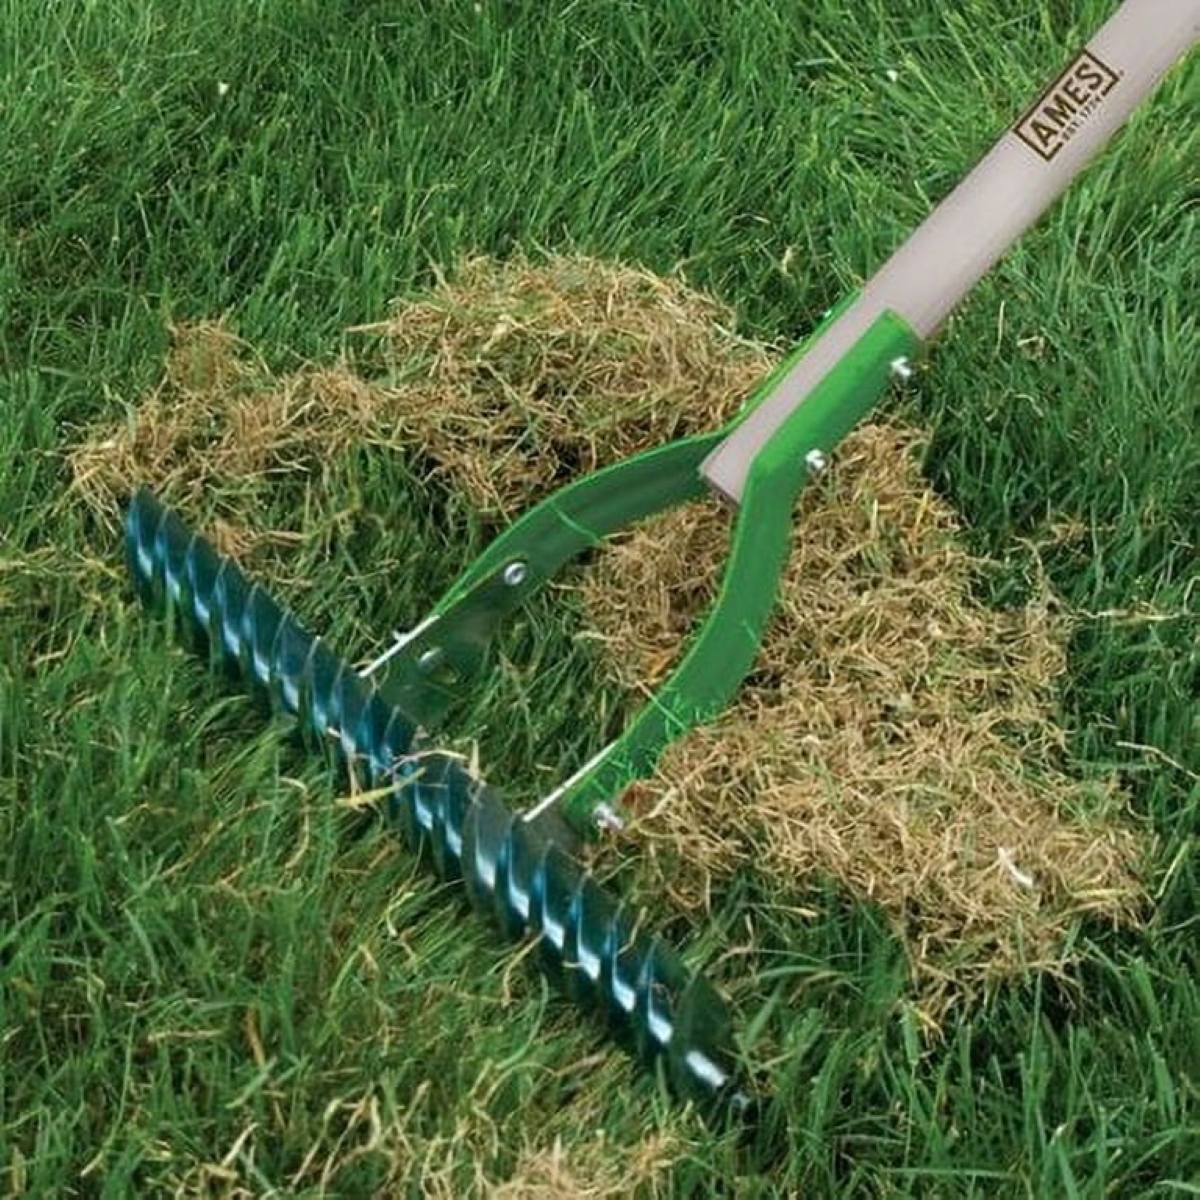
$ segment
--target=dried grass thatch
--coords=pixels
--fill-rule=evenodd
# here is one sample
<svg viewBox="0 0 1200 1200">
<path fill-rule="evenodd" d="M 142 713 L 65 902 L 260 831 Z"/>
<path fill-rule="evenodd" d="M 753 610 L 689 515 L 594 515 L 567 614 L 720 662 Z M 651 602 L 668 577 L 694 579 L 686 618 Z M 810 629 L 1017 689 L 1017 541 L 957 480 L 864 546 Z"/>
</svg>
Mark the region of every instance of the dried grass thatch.
<svg viewBox="0 0 1200 1200">
<path fill-rule="evenodd" d="M 816 875 L 829 877 L 887 911 L 909 950 L 926 1014 L 934 1019 L 963 993 L 1026 968 L 1060 970 L 1070 923 L 1084 911 L 1118 922 L 1135 918 L 1144 845 L 1122 819 L 1122 798 L 1103 781 L 1083 782 L 1064 769 L 1065 739 L 1053 716 L 1070 621 L 1047 592 L 1021 609 L 998 611 L 976 598 L 978 564 L 964 548 L 954 513 L 921 478 L 914 431 L 870 424 L 848 438 L 830 479 L 805 494 L 779 605 L 753 676 L 727 714 L 670 747 L 654 777 L 628 793 L 662 882 L 684 907 L 702 905 L 714 882 L 745 866 L 777 879 L 781 894 L 794 896 Z M 717 506 L 698 506 L 658 518 L 603 554 L 583 586 L 592 621 L 629 686 L 648 692 L 662 679 L 720 576 L 730 520 Z"/>
<path fill-rule="evenodd" d="M 1025 966 L 1062 967 L 1072 923 L 1081 912 L 1126 922 L 1140 903 L 1144 846 L 1112 788 L 1071 775 L 1053 708 L 1070 618 L 1046 595 L 1019 611 L 997 612 L 974 597 L 974 564 L 963 545 L 953 513 L 920 476 L 914 431 L 868 425 L 848 440 L 829 479 L 806 496 L 780 606 L 754 677 L 726 716 L 672 748 L 655 777 L 630 793 L 665 893 L 693 905 L 717 879 L 743 866 L 763 873 L 794 897 L 818 874 L 883 907 L 904 939 L 928 1013 L 935 1016 L 966 990 Z M 120 427 L 97 432 L 71 455 L 78 491 L 110 519 L 121 496 L 139 479 L 163 487 L 178 502 L 203 490 L 221 496 L 226 549 L 302 530 L 261 530 L 255 516 L 279 479 L 315 478 L 362 441 L 396 446 L 495 517 L 522 509 L 564 479 L 648 445 L 713 425 L 732 412 L 771 362 L 767 349 L 734 336 L 728 312 L 679 282 L 579 257 L 534 264 L 470 260 L 454 277 L 377 325 L 361 328 L 358 360 L 273 376 L 229 331 L 211 324 L 180 329 L 163 384 Z M 584 587 L 594 626 L 611 650 L 612 668 L 641 690 L 661 677 L 718 576 L 728 537 L 724 514 L 701 504 L 648 524 L 603 553 Z"/>
<path fill-rule="evenodd" d="M 432 1200 L 548 1200 L 569 1197 L 579 1200 L 612 1200 L 668 1194 L 672 1167 L 687 1147 L 675 1134 L 659 1128 L 627 1143 L 606 1135 L 592 1095 L 580 1094 L 561 1112 L 545 1146 L 538 1131 L 517 1141 L 508 1127 L 490 1111 L 485 1089 L 496 1081 L 482 1076 L 470 1090 L 461 1116 L 450 1133 L 432 1133 L 421 1125 L 430 1090 L 422 1084 L 400 1109 L 379 1088 L 329 1101 L 320 1130 L 286 1182 L 297 1194 L 328 1195 L 355 1194 L 346 1184 L 365 1168 L 377 1179 L 372 1195 L 419 1194 Z M 278 1130 L 251 1120 L 217 1159 L 180 1159 L 167 1171 L 171 1194 L 189 1200 L 219 1196 L 238 1199 L 260 1196 L 262 1176 L 256 1165 Z"/>
<path fill-rule="evenodd" d="M 421 467 L 460 490 L 487 517 L 509 517 L 566 479 L 648 445 L 710 428 L 734 412 L 769 363 L 764 348 L 729 333 L 730 314 L 702 294 L 647 272 L 575 256 L 537 264 L 470 259 L 426 296 L 398 307 L 388 320 L 354 330 L 359 343 L 355 360 L 273 376 L 249 346 L 217 322 L 178 326 L 162 383 L 118 428 L 94 432 L 70 455 L 77 489 L 111 524 L 133 483 L 146 482 L 181 502 L 215 490 L 222 498 L 227 548 L 236 549 L 270 532 L 257 528 L 256 514 L 271 483 L 287 475 L 317 477 L 351 447 L 371 442 L 419 457 Z"/>
<path fill-rule="evenodd" d="M 734 336 L 730 313 L 706 295 L 645 271 L 584 258 L 559 257 L 542 264 L 471 259 L 427 298 L 399 308 L 389 320 L 358 330 L 378 337 L 376 358 L 400 389 L 414 389 L 404 418 L 438 465 L 484 514 L 514 516 L 557 484 L 644 448 L 716 426 L 734 413 L 769 363 L 763 347 Z"/>
</svg>

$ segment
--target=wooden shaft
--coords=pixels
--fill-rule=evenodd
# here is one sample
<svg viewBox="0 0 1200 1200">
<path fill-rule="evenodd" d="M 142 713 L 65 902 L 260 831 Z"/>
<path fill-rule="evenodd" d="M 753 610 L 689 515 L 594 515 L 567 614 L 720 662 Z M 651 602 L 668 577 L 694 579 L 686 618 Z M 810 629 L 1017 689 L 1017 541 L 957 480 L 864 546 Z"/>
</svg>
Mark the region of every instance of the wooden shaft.
<svg viewBox="0 0 1200 1200">
<path fill-rule="evenodd" d="M 701 473 L 713 488 L 732 502 L 739 501 L 749 468 L 758 451 L 885 309 L 896 313 L 924 340 L 931 336 L 954 308 L 1018 237 L 1043 214 L 1171 67 L 1200 38 L 1200 0 L 1127 0 L 964 180 L 939 205 L 875 275 L 837 321 L 828 327 L 770 394 L 701 465 Z"/>
</svg>

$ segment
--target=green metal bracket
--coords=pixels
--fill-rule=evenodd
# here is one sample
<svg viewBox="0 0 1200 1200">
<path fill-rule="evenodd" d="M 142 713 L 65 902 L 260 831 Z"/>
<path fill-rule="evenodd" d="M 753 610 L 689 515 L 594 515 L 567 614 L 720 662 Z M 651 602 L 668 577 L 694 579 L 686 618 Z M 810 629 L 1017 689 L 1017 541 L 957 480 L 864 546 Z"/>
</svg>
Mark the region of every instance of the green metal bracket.
<svg viewBox="0 0 1200 1200">
<path fill-rule="evenodd" d="M 600 825 L 620 825 L 624 821 L 615 799 L 632 780 L 648 775 L 666 746 L 693 727 L 715 716 L 726 706 L 752 666 L 777 595 L 792 540 L 794 504 L 808 477 L 886 390 L 895 360 L 915 355 L 920 340 L 900 318 L 889 312 L 883 314 L 780 428 L 754 459 L 738 515 L 728 567 L 717 599 L 677 669 L 619 737 L 562 787 L 555 800 L 568 824 L 582 832 Z"/>
<path fill-rule="evenodd" d="M 618 529 L 704 494 L 707 489 L 697 467 L 727 433 L 725 429 L 656 447 L 574 481 L 543 500 L 496 538 L 440 600 L 429 617 L 376 663 L 395 657 L 382 685 L 388 700 L 428 728 L 434 726 L 461 692 L 459 684 L 482 669 L 487 646 L 502 621 L 570 561 Z"/>
<path fill-rule="evenodd" d="M 570 483 L 546 498 L 499 535 L 451 586 L 424 621 L 401 637 L 366 669 L 371 673 L 386 665 L 382 686 L 388 700 L 428 729 L 434 728 L 461 694 L 461 685 L 482 671 L 488 646 L 503 621 L 572 559 L 601 542 L 608 534 L 706 493 L 699 465 L 775 387 L 812 343 L 856 299 L 854 293 L 828 312 L 813 333 L 786 356 L 756 388 L 741 411 L 724 428 L 650 449 Z"/>
<path fill-rule="evenodd" d="M 920 340 L 897 315 L 884 312 L 763 446 L 752 464 L 735 525 L 729 564 L 718 596 L 678 667 L 621 735 L 534 810 L 556 808 L 580 834 L 624 821 L 615 800 L 629 783 L 649 773 L 666 745 L 723 710 L 752 666 L 774 603 L 791 543 L 794 504 L 808 477 L 823 467 L 827 456 L 887 388 L 895 360 L 914 356 Z M 404 639 L 383 687 L 388 699 L 424 725 L 434 726 L 461 691 L 461 681 L 481 670 L 488 644 L 501 622 L 568 562 L 618 529 L 707 493 L 699 465 L 756 405 L 767 398 L 805 352 L 808 341 L 783 360 L 755 391 L 744 409 L 723 429 L 654 448 L 577 480 L 549 496 L 497 538 L 446 593 L 429 618 Z M 853 295 L 829 313 L 811 341 L 854 300 Z"/>
</svg>

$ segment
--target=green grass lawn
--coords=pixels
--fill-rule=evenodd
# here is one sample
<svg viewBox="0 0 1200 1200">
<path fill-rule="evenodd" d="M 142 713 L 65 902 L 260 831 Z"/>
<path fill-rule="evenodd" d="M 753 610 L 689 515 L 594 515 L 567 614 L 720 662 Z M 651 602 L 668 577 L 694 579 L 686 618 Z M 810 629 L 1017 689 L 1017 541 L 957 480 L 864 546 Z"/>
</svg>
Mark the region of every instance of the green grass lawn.
<svg viewBox="0 0 1200 1200">
<path fill-rule="evenodd" d="M 801 935 L 749 878 L 722 898 L 709 928 L 673 928 L 697 963 L 715 964 L 746 1022 L 773 1052 L 765 1065 L 792 1123 L 790 1151 L 768 1176 L 742 1176 L 732 1140 L 705 1133 L 376 829 L 362 830 L 330 803 L 340 784 L 133 608 L 115 538 L 70 500 L 64 451 L 98 421 L 117 422 L 160 376 L 170 323 L 222 315 L 278 367 L 337 354 L 347 326 L 376 319 L 466 253 L 573 249 L 686 275 L 736 308 L 745 333 L 791 340 L 873 269 L 1110 11 L 1109 2 L 707 0 L 435 3 L 3 0 L 0 19 L 0 791 L 0 1190 L 15 1195 L 465 1195 L 548 1178 L 556 1138 L 578 1178 L 619 1195 L 629 1179 L 668 1195 L 1167 1196 L 1200 1194 L 1200 319 L 1198 62 L 1179 70 L 1072 192 L 979 288 L 931 352 L 928 372 L 892 409 L 932 430 L 927 471 L 964 515 L 974 547 L 995 557 L 994 601 L 1022 597 L 1042 572 L 1080 617 L 1061 706 L 1074 763 L 1118 776 L 1157 847 L 1152 911 L 1141 933 L 1077 927 L 1084 965 L 1065 983 L 1033 974 L 958 1015 L 937 1044 L 917 1036 L 902 958 L 879 915 L 815 885 Z M 352 649 L 433 600 L 483 536 L 468 512 L 368 452 L 313 504 L 313 522 L 366 512 L 360 536 L 292 565 L 303 615 Z M 596 747 L 608 697 L 548 605 L 511 648 L 536 668 L 479 696 L 464 721 L 513 733 L 487 769 L 501 783 L 531 769 L 562 773 Z M 752 937 L 756 953 L 722 960 Z"/>
</svg>

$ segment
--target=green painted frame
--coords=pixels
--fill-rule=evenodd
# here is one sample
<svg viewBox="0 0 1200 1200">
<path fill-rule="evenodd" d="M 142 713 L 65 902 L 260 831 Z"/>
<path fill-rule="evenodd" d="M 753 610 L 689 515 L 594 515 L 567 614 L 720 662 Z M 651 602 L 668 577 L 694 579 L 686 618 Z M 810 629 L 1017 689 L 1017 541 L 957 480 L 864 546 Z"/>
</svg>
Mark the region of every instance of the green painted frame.
<svg viewBox="0 0 1200 1200">
<path fill-rule="evenodd" d="M 624 820 L 618 797 L 629 783 L 650 773 L 665 747 L 691 728 L 717 715 L 728 703 L 752 667 L 774 604 L 791 544 L 794 505 L 806 481 L 886 390 L 898 361 L 913 357 L 921 345 L 916 333 L 896 314 L 885 311 L 768 440 L 753 461 L 733 532 L 730 558 L 719 593 L 674 671 L 617 738 L 533 811 L 554 806 L 574 830 L 584 835 Z M 566 563 L 622 527 L 705 494 L 708 489 L 698 465 L 765 398 L 805 352 L 807 342 L 790 354 L 755 391 L 745 409 L 725 428 L 651 449 L 572 482 L 542 501 L 498 537 L 456 581 L 404 645 L 385 681 L 388 697 L 425 725 L 437 723 L 464 678 L 481 670 L 488 642 L 501 622 Z M 822 329 L 853 301 L 852 297 L 825 318 Z"/>
</svg>

